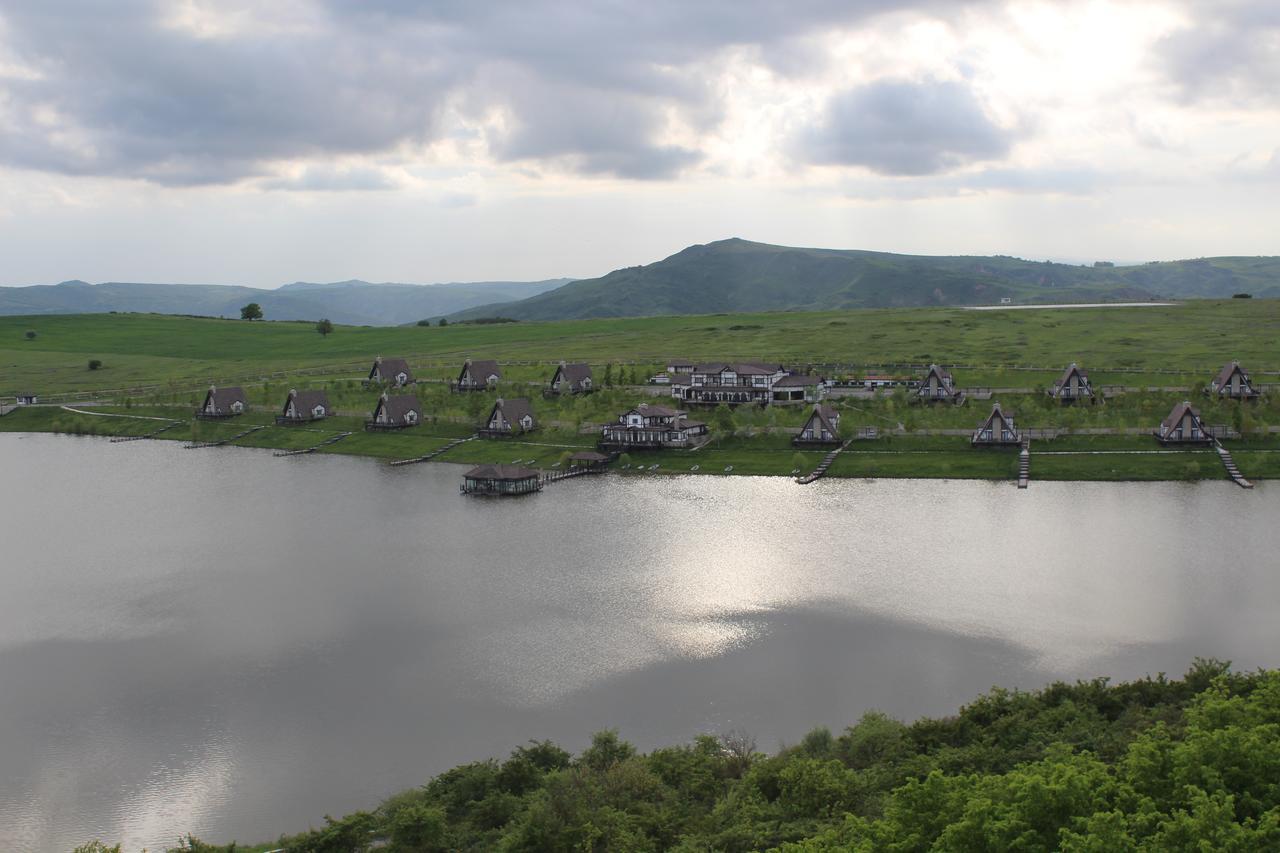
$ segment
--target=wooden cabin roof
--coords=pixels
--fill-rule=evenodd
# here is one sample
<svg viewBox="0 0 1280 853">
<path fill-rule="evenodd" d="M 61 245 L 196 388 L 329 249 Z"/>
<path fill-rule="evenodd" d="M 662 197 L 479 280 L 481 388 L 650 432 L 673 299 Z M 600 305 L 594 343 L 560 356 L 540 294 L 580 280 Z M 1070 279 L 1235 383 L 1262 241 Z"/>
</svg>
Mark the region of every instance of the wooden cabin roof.
<svg viewBox="0 0 1280 853">
<path fill-rule="evenodd" d="M 1162 430 L 1166 431 L 1172 429 L 1181 421 L 1185 414 L 1189 412 L 1196 421 L 1200 421 L 1200 413 L 1198 409 L 1191 405 L 1190 401 L 1184 401 L 1174 406 L 1170 413 L 1161 424 Z"/>
<path fill-rule="evenodd" d="M 1063 373 L 1055 383 L 1055 388 L 1059 388 L 1065 386 L 1068 382 L 1073 374 L 1077 374 L 1083 382 L 1088 383 L 1088 374 L 1086 370 L 1079 367 L 1074 361 L 1065 369 Z"/>
<path fill-rule="evenodd" d="M 995 423 L 998 419 L 1003 426 L 1011 430 L 1015 429 L 1014 422 L 1015 414 L 1011 411 L 1007 411 L 1003 410 L 998 402 L 993 405 L 991 412 L 983 422 L 978 426 L 977 431 L 981 431 L 989 427 L 995 429 Z"/>
<path fill-rule="evenodd" d="M 807 427 L 815 420 L 833 435 L 837 433 L 837 428 L 835 423 L 839 418 L 839 414 L 833 407 L 823 404 L 815 404 L 814 408 L 802 428 L 802 430 Z"/>
<path fill-rule="evenodd" d="M 518 465 L 506 464 L 482 464 L 471 469 L 463 475 L 466 479 L 481 480 L 491 480 L 514 481 L 537 478 L 540 474 L 537 470 Z"/>
<path fill-rule="evenodd" d="M 800 387 L 815 386 L 821 383 L 821 378 L 815 375 L 793 374 L 789 374 L 779 379 L 774 385 L 774 387 Z"/>
<path fill-rule="evenodd" d="M 406 374 L 409 380 L 413 380 L 413 373 L 406 360 L 402 358 L 385 358 L 377 356 L 368 376 L 372 379 L 376 373 L 385 379 L 402 372 Z"/>
<path fill-rule="evenodd" d="M 384 393 L 381 397 L 374 413 L 375 421 L 380 410 L 384 412 L 389 420 L 393 422 L 403 422 L 410 411 L 421 412 L 419 400 L 413 395 L 389 395 Z"/>
<path fill-rule="evenodd" d="M 505 399 L 499 398 L 495 403 L 489 417 L 490 421 L 499 408 L 509 422 L 518 423 L 527 415 L 531 418 L 536 426 L 536 419 L 533 415 L 529 398 L 517 398 Z"/>
<path fill-rule="evenodd" d="M 216 408 L 221 409 L 228 409 L 234 402 L 239 402 L 243 405 L 247 403 L 243 387 L 234 386 L 219 388 L 211 385 L 205 397 L 205 406 L 212 399 Z"/>
<path fill-rule="evenodd" d="M 291 389 L 283 408 L 287 411 L 289 399 L 293 399 L 296 408 L 310 412 L 318 405 L 323 405 L 327 412 L 330 408 L 326 392 L 322 390 L 301 390 Z"/>
<path fill-rule="evenodd" d="M 557 374 L 560 376 L 573 387 L 580 387 L 583 381 L 592 378 L 592 371 L 590 365 L 586 363 L 569 363 L 561 362 L 557 369 Z M 553 383 L 555 379 L 555 375 L 553 374 Z"/>
<path fill-rule="evenodd" d="M 478 379 L 486 379 L 491 375 L 501 378 L 501 372 L 497 360 L 475 360 L 469 359 L 464 362 L 463 367 L 459 375 L 459 379 L 470 373 L 473 380 Z"/>
<path fill-rule="evenodd" d="M 1239 372 L 1246 384 L 1249 384 L 1249 378 L 1247 373 L 1240 365 L 1238 361 L 1234 360 L 1224 366 L 1214 381 L 1214 386 L 1221 388 L 1228 384 L 1233 374 Z"/>
</svg>

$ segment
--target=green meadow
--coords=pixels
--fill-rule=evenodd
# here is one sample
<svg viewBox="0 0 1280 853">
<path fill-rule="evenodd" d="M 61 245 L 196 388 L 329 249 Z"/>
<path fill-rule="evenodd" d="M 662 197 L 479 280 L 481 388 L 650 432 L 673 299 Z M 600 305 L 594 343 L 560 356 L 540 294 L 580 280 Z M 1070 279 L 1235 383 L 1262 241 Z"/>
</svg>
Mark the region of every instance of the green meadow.
<svg viewBox="0 0 1280 853">
<path fill-rule="evenodd" d="M 1208 423 L 1231 426 L 1242 438 L 1227 442 L 1246 478 L 1280 476 L 1280 394 L 1243 404 L 1206 398 L 1201 390 L 1226 360 L 1240 359 L 1258 382 L 1280 384 L 1280 300 L 1223 300 L 1160 307 L 995 311 L 922 309 L 720 315 L 428 327 L 339 327 L 324 337 L 312 325 L 133 314 L 0 317 L 0 399 L 24 391 L 100 414 L 77 414 L 53 405 L 20 409 L 0 419 L 0 430 L 136 436 L 158 428 L 166 417 L 183 421 L 158 439 L 216 442 L 260 423 L 267 428 L 235 441 L 237 445 L 287 449 L 308 448 L 341 431 L 354 434 L 320 451 L 392 459 L 419 457 L 472 432 L 498 397 L 530 396 L 541 429 L 516 439 L 466 442 L 438 458 L 461 463 L 521 461 L 547 469 L 563 463 L 568 453 L 593 446 L 600 425 L 639 401 L 668 399 L 645 381 L 672 356 L 703 360 L 773 359 L 842 379 L 886 372 L 907 377 L 931 360 L 950 365 L 960 387 L 995 389 L 991 400 L 972 398 L 963 406 L 914 404 L 902 390 L 869 398 L 834 397 L 845 431 L 876 426 L 882 438 L 854 442 L 830 470 L 831 476 L 1013 479 L 1017 470 L 1016 451 L 970 449 L 964 432 L 973 429 L 996 400 L 1017 413 L 1019 427 L 1059 431 L 1057 438 L 1033 443 L 1032 479 L 1196 479 L 1225 477 L 1216 455 L 1199 450 L 1160 453 L 1149 432 L 1182 398 L 1194 400 Z M 629 474 L 789 474 L 814 468 L 824 453 L 792 449 L 788 435 L 806 418 L 806 407 L 745 408 L 694 412 L 711 424 L 714 439 L 699 450 L 635 454 L 614 466 Z M 361 383 L 374 356 L 407 357 L 420 381 L 415 390 L 427 422 L 396 434 L 362 432 L 378 394 Z M 1136 388 L 1093 405 L 1059 406 L 1041 391 L 1071 360 L 1089 368 L 1094 385 Z M 325 388 L 338 416 L 304 428 L 274 426 L 273 416 L 291 387 Z M 230 423 L 193 422 L 190 416 L 209 383 L 242 385 L 252 410 Z M 542 386 L 561 359 L 590 361 L 602 390 L 584 397 L 542 398 Z M 495 392 L 455 394 L 446 386 L 467 356 L 501 360 L 504 380 Z"/>
</svg>

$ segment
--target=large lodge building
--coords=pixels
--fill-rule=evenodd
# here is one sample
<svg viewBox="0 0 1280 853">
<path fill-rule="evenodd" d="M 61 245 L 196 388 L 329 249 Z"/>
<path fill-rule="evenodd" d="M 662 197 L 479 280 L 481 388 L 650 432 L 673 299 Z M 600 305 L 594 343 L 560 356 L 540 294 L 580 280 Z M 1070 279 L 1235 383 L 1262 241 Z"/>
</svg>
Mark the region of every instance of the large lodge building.
<svg viewBox="0 0 1280 853">
<path fill-rule="evenodd" d="M 733 405 L 753 403 L 764 405 L 774 402 L 814 402 L 821 398 L 824 387 L 822 381 L 816 377 L 793 374 L 781 365 L 752 362 L 723 363 L 717 362 L 700 364 L 687 361 L 674 361 L 667 366 L 672 398 L 690 403 L 714 405 L 721 403 Z"/>
</svg>

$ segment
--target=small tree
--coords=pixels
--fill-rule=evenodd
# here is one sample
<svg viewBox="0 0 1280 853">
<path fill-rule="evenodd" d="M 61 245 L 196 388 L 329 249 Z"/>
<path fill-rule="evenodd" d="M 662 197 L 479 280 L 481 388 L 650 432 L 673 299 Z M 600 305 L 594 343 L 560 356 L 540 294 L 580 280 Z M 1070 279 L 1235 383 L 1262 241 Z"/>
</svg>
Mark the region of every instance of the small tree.
<svg viewBox="0 0 1280 853">
<path fill-rule="evenodd" d="M 264 315 L 261 307 L 257 302 L 252 302 L 247 304 L 240 309 L 241 319 L 251 321 L 257 319 L 262 319 Z"/>
<path fill-rule="evenodd" d="M 316 331 L 323 336 L 326 336 L 333 331 L 333 325 L 329 319 L 325 318 L 317 322 L 316 327 Z"/>
<path fill-rule="evenodd" d="M 730 437 L 734 434 L 735 428 L 734 416 L 732 410 L 725 403 L 720 403 L 716 408 L 714 414 L 714 421 L 718 430 L 723 437 Z"/>
<path fill-rule="evenodd" d="M 613 386 L 613 373 L 614 367 L 612 363 L 607 363 L 603 379 L 604 386 Z"/>
<path fill-rule="evenodd" d="M 24 336 L 26 340 L 34 340 L 37 336 L 37 332 L 34 330 L 27 330 Z"/>
<path fill-rule="evenodd" d="M 102 367 L 102 361 L 98 359 L 90 359 L 88 362 L 88 369 L 92 371 L 96 371 Z"/>
<path fill-rule="evenodd" d="M 449 325 L 446 318 L 441 318 L 438 323 L 438 327 L 444 327 Z"/>
</svg>

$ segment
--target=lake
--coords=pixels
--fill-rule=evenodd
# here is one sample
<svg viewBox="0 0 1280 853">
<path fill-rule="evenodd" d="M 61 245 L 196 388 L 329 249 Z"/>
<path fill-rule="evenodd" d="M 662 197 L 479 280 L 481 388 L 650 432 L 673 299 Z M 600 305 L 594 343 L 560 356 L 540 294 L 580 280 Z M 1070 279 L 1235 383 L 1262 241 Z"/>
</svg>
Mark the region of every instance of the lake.
<svg viewBox="0 0 1280 853">
<path fill-rule="evenodd" d="M 531 738 L 552 738 L 576 752 L 595 730 L 611 726 L 642 748 L 683 742 L 702 732 L 747 731 L 768 751 L 822 724 L 838 731 L 873 707 L 905 719 L 948 713 L 993 685 L 1032 689 L 1054 679 L 1184 672 L 1195 655 L 1232 659 L 1238 668 L 1276 665 L 1280 638 L 1280 486 L 1267 482 L 1248 492 L 1224 481 L 1183 484 L 1034 483 L 1024 492 L 1005 482 L 825 480 L 803 488 L 784 478 L 646 475 L 574 478 L 522 499 L 463 498 L 458 465 L 402 466 L 335 456 L 275 458 L 267 451 L 226 448 L 187 451 L 176 443 L 0 433 L 0 533 L 0 850 L 62 852 L 91 837 L 155 850 L 189 831 L 209 841 L 260 841 L 354 810 L 461 762 L 500 756 Z"/>
</svg>

